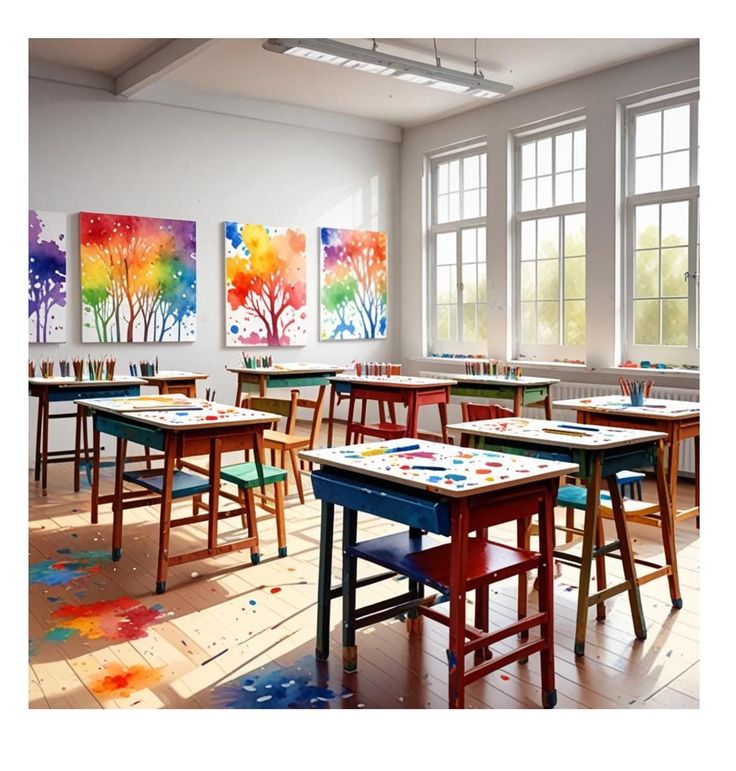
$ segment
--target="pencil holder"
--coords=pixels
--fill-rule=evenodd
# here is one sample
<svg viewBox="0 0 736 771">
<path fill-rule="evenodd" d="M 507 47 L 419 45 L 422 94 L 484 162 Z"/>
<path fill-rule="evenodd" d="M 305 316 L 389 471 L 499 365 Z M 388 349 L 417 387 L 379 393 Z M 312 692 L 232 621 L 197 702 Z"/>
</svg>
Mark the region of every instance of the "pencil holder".
<svg viewBox="0 0 736 771">
<path fill-rule="evenodd" d="M 630 395 L 631 403 L 632 406 L 643 406 L 644 402 L 644 395 L 642 391 L 633 391 Z"/>
</svg>

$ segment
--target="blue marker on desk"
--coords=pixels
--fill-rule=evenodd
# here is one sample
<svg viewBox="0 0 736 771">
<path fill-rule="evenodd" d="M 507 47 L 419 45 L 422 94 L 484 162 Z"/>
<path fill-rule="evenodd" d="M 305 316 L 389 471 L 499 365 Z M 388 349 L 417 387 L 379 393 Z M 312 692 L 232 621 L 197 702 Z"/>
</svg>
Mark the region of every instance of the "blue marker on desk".
<svg viewBox="0 0 736 771">
<path fill-rule="evenodd" d="M 600 429 L 588 426 L 589 425 L 563 424 L 558 424 L 558 428 L 565 428 L 586 431 L 591 431 L 596 432 L 600 430 Z"/>
</svg>

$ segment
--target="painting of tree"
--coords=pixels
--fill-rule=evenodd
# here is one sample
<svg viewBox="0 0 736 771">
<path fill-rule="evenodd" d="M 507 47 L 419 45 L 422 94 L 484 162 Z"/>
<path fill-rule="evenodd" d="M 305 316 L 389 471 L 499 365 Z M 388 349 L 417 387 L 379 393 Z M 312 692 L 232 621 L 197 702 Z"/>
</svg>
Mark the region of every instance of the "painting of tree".
<svg viewBox="0 0 736 771">
<path fill-rule="evenodd" d="M 226 341 L 228 346 L 297 346 L 306 344 L 306 265 L 304 233 L 298 229 L 269 227 L 263 225 L 225 222 L 226 284 Z"/>
<path fill-rule="evenodd" d="M 29 320 L 29 343 L 51 343 L 64 342 L 66 338 L 66 252 L 65 245 L 66 215 L 58 213 L 29 210 L 28 316 Z"/>
<path fill-rule="evenodd" d="M 348 230 L 321 228 L 320 233 L 322 276 L 321 297 L 321 340 L 385 338 L 387 322 L 386 310 L 387 298 L 387 241 L 385 232 Z"/>
<path fill-rule="evenodd" d="M 83 309 L 82 334 L 83 342 L 189 342 L 196 338 L 196 224 L 192 221 L 82 212 L 80 216 L 81 280 Z"/>
</svg>

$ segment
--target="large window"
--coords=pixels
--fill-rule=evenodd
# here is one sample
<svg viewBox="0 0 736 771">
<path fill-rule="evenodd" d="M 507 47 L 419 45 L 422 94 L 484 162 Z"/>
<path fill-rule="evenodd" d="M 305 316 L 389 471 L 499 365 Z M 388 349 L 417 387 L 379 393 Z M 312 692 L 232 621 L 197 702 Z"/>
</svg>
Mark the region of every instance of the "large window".
<svg viewBox="0 0 736 771">
<path fill-rule="evenodd" d="M 486 268 L 486 152 L 477 147 L 432 159 L 430 165 L 430 216 L 429 239 L 430 273 L 430 348 L 435 353 L 451 352 L 472 353 L 487 351 Z"/>
<path fill-rule="evenodd" d="M 628 107 L 626 126 L 626 258 L 625 269 L 627 308 L 625 323 L 626 358 L 636 361 L 646 359 L 673 364 L 698 364 L 698 305 L 699 283 L 698 214 L 699 191 L 698 180 L 698 94 L 686 94 L 675 99 Z"/>
<path fill-rule="evenodd" d="M 516 137 L 515 234 L 515 350 L 517 355 L 544 360 L 563 357 L 581 360 L 585 356 L 586 188 L 586 128 L 579 122 L 554 129 Z"/>
</svg>

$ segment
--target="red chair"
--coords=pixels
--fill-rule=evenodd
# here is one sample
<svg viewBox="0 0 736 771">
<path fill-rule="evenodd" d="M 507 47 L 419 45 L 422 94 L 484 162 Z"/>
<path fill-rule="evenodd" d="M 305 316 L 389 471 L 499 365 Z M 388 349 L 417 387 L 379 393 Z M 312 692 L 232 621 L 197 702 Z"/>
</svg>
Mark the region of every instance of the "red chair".
<svg viewBox="0 0 736 771">
<path fill-rule="evenodd" d="M 346 445 L 362 442 L 366 436 L 375 437 L 382 439 L 402 438 L 408 436 L 408 428 L 406 424 L 395 423 L 394 414 L 394 403 L 404 404 L 404 400 L 401 394 L 386 392 L 379 401 L 376 397 L 375 392 L 353 385 L 349 395 L 349 406 L 346 431 Z M 379 409 L 379 423 L 366 423 L 367 405 L 368 401 L 377 401 Z M 361 415 L 359 421 L 355 421 L 355 414 L 356 402 L 361 402 Z M 391 422 L 385 422 L 384 406 L 388 404 Z"/>
<path fill-rule="evenodd" d="M 510 417 L 514 417 L 513 411 L 496 404 L 482 404 L 467 402 L 461 403 L 462 419 L 463 422 L 469 422 L 487 420 Z M 461 434 L 460 442 L 461 446 L 466 447 L 471 446 L 471 435 L 467 434 Z"/>
</svg>

